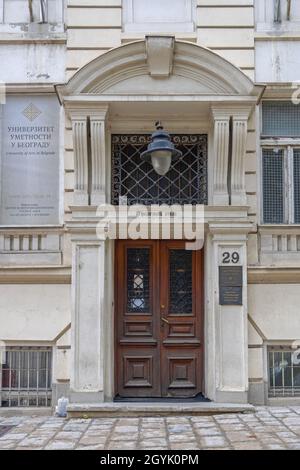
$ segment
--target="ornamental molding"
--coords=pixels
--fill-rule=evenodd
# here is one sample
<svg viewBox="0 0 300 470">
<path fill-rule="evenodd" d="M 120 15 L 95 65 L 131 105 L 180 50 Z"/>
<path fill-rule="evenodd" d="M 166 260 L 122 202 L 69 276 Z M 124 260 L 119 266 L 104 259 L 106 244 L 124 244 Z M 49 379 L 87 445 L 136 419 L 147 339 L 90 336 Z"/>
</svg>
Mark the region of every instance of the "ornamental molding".
<svg viewBox="0 0 300 470">
<path fill-rule="evenodd" d="M 214 96 L 219 99 L 224 96 L 233 98 L 243 97 L 243 101 L 258 100 L 264 87 L 255 85 L 242 71 L 220 56 L 208 49 L 198 45 L 178 40 L 173 37 L 150 36 L 144 40 L 132 42 L 113 49 L 103 54 L 86 65 L 75 74 L 66 85 L 58 85 L 56 89 L 62 102 L 71 97 L 86 99 L 88 97 L 94 98 L 103 95 L 112 97 L 127 96 L 162 96 L 166 95 L 203 97 Z M 164 56 L 164 61 L 160 60 Z"/>
</svg>

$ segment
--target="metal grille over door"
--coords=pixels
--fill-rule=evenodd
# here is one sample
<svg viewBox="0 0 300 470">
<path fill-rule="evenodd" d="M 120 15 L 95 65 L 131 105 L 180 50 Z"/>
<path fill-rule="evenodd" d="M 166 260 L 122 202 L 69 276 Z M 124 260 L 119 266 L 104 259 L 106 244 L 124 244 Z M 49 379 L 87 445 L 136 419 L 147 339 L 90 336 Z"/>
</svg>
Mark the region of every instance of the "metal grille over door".
<svg viewBox="0 0 300 470">
<path fill-rule="evenodd" d="M 150 164 L 141 160 L 140 156 L 150 141 L 150 135 L 112 135 L 112 204 L 119 205 L 123 198 L 127 198 L 126 203 L 130 205 L 135 204 L 143 204 L 147 205 L 154 204 L 207 204 L 207 135 L 183 135 L 171 135 L 173 142 L 178 150 L 182 151 L 183 157 L 173 164 L 166 176 L 160 176 L 155 172 Z"/>
</svg>

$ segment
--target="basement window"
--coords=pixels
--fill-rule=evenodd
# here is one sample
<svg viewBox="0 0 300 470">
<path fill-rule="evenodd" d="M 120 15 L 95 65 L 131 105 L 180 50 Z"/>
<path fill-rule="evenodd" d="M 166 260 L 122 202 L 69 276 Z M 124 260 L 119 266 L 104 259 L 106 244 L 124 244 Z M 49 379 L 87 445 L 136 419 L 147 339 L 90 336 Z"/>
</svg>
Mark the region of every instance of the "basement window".
<svg viewBox="0 0 300 470">
<path fill-rule="evenodd" d="M 52 400 L 52 347 L 29 347 L 7 347 L 4 356 L 4 360 L 1 369 L 1 385 L 0 394 L 2 407 L 47 407 L 51 406 Z"/>
<path fill-rule="evenodd" d="M 269 397 L 300 397 L 300 349 L 293 349 L 287 346 L 275 346 L 268 348 L 269 383 Z"/>
</svg>

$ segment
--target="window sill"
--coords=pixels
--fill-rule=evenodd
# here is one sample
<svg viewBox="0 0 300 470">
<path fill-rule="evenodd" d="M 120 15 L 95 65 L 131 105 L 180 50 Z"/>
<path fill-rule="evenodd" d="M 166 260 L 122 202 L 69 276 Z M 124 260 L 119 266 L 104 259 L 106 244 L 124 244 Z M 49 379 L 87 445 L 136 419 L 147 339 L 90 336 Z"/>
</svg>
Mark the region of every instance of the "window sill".
<svg viewBox="0 0 300 470">
<path fill-rule="evenodd" d="M 132 33 L 123 32 L 122 34 L 121 32 L 121 41 L 123 44 L 144 39 L 146 35 L 168 36 L 175 36 L 177 40 L 178 39 L 184 41 L 192 42 L 196 43 L 197 41 L 197 33 L 188 33 L 190 32 L 185 33 L 181 32 L 165 33 L 144 32 L 144 33 L 140 32 Z"/>
<path fill-rule="evenodd" d="M 67 40 L 67 36 L 66 33 L 49 33 L 45 34 L 23 33 L 6 33 L 0 32 L 0 44 L 60 44 L 66 44 Z"/>
</svg>

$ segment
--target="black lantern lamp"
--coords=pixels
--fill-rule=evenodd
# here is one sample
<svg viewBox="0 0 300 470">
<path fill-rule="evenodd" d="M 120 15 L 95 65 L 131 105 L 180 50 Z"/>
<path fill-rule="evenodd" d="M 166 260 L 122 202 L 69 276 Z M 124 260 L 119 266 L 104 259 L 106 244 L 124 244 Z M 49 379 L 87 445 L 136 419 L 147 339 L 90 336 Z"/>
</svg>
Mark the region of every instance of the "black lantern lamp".
<svg viewBox="0 0 300 470">
<path fill-rule="evenodd" d="M 151 162 L 154 169 L 159 175 L 166 175 L 170 168 L 172 161 L 176 161 L 178 159 L 182 156 L 182 152 L 176 149 L 174 145 L 171 141 L 169 133 L 163 130 L 163 127 L 160 121 L 155 123 L 157 130 L 152 134 L 151 138 L 151 142 L 148 146 L 148 149 L 141 154 L 142 160 L 149 162 Z"/>
</svg>

